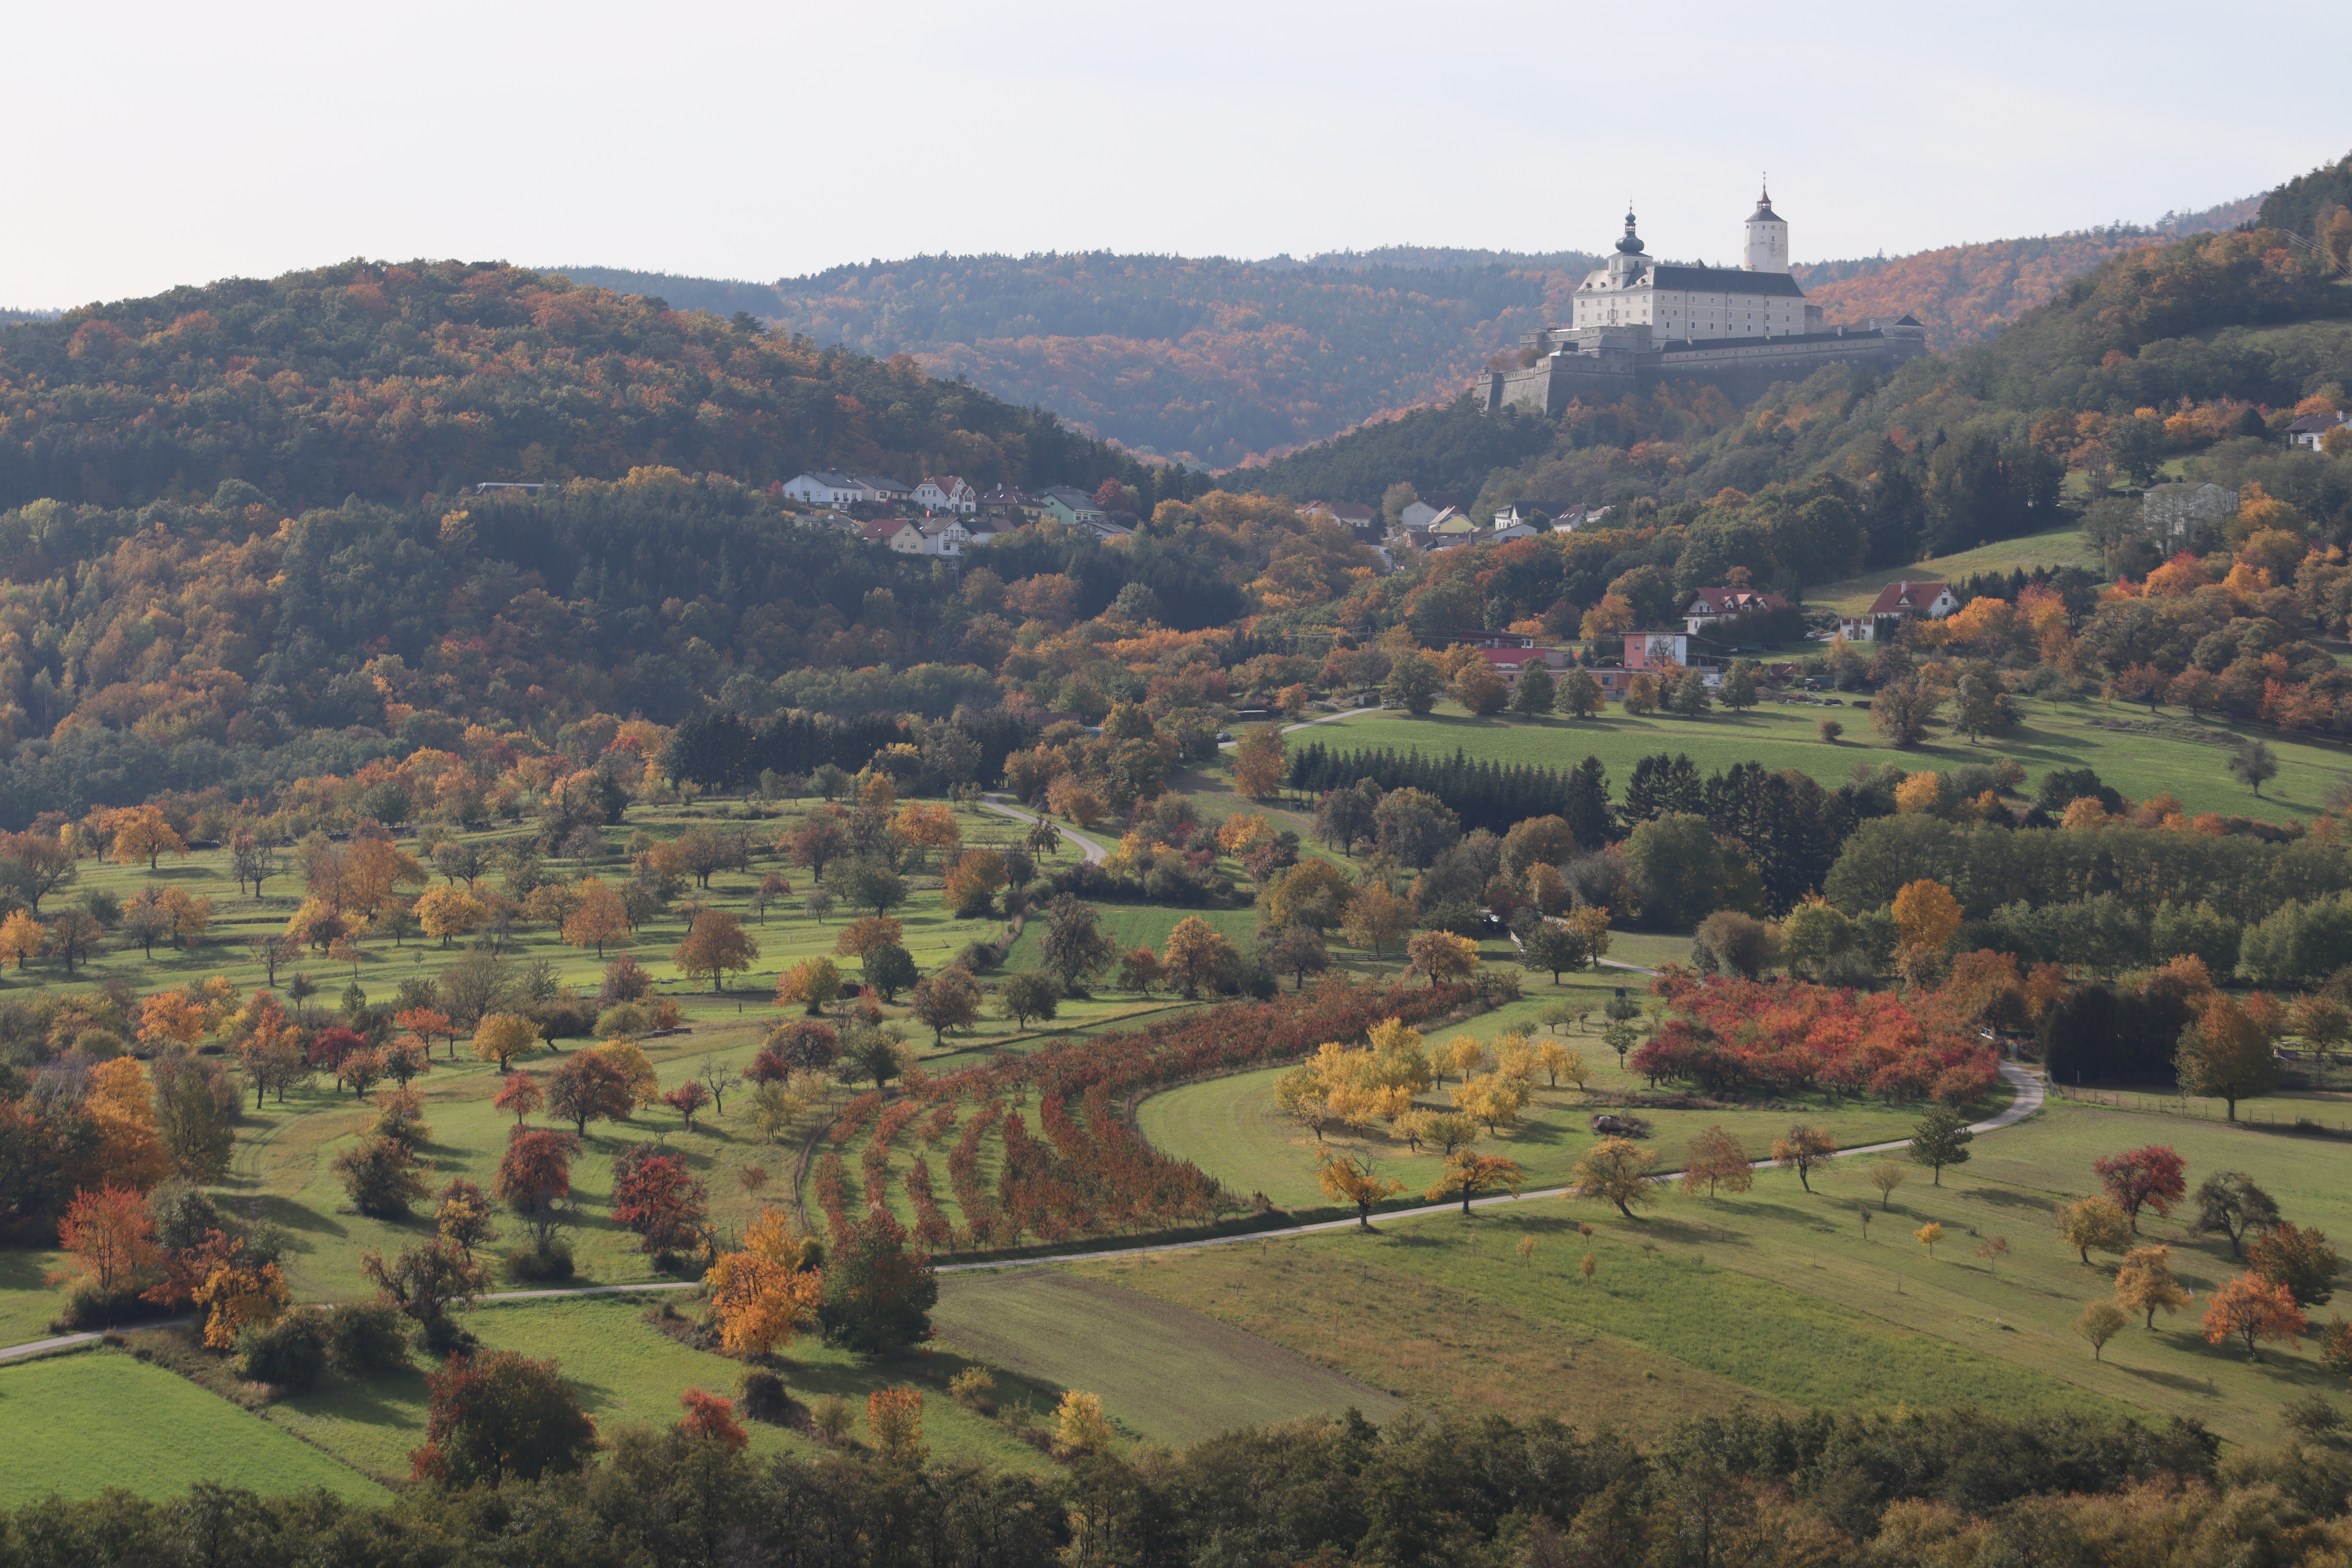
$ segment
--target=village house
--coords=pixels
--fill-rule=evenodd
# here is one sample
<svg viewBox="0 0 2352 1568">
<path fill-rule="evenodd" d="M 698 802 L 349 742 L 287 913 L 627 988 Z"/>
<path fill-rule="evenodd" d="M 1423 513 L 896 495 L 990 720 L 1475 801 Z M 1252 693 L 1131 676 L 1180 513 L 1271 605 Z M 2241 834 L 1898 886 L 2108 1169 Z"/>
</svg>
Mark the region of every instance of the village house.
<svg viewBox="0 0 2352 1568">
<path fill-rule="evenodd" d="M 859 480 L 845 473 L 820 470 L 799 474 L 783 485 L 783 494 L 793 500 L 818 507 L 844 509 L 865 502 L 872 499 Z"/>
<path fill-rule="evenodd" d="M 1408 531 L 1423 531 L 1447 511 L 1458 510 L 1466 504 L 1465 498 L 1455 492 L 1433 490 L 1423 494 L 1418 500 L 1403 508 L 1400 517 L 1401 525 Z"/>
<path fill-rule="evenodd" d="M 1885 584 L 1864 614 L 1840 617 L 1839 632 L 1849 641 L 1877 641 L 1879 626 L 1883 620 L 1908 618 L 1942 619 L 1960 608 L 1958 599 L 1946 583 L 1900 581 Z"/>
<path fill-rule="evenodd" d="M 929 553 L 924 534 L 919 525 L 906 518 L 885 518 L 869 521 L 861 526 L 860 534 L 869 543 L 884 544 L 896 552 L 913 554 Z"/>
<path fill-rule="evenodd" d="M 866 490 L 870 501 L 892 505 L 914 505 L 914 488 L 885 477 L 870 476 L 857 476 L 857 481 Z"/>
<path fill-rule="evenodd" d="M 931 511 L 947 511 L 966 514 L 977 512 L 979 501 L 977 492 L 962 479 L 951 476 L 925 477 L 913 489 L 912 498 L 915 504 Z"/>
<path fill-rule="evenodd" d="M 1036 498 L 1019 489 L 1000 483 L 978 498 L 977 508 L 979 515 L 997 521 L 1002 529 L 1016 528 L 1034 520 L 1040 508 Z"/>
<path fill-rule="evenodd" d="M 1048 486 L 1038 495 L 1045 516 L 1072 527 L 1089 525 L 1104 521 L 1105 514 L 1087 492 L 1067 486 Z"/>
<path fill-rule="evenodd" d="M 1789 608 L 1787 601 L 1776 593 L 1728 586 L 1696 589 L 1681 611 L 1687 633 L 1698 634 L 1716 622 L 1767 610 Z"/>
<path fill-rule="evenodd" d="M 2352 425 L 2352 413 L 2320 413 L 2298 418 L 2288 428 L 2289 444 L 2315 451 L 2322 451 L 2324 439 L 2331 432 Z"/>
<path fill-rule="evenodd" d="M 924 541 L 924 553 L 950 558 L 959 557 L 974 536 L 959 517 L 950 515 L 927 521 L 919 526 Z"/>
</svg>

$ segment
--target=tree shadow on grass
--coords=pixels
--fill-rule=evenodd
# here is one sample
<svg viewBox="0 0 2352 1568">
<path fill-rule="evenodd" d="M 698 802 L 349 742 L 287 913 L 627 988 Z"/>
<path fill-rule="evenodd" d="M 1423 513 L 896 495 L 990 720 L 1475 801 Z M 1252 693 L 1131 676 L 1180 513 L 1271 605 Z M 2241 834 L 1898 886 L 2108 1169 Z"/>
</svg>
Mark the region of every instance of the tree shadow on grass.
<svg viewBox="0 0 2352 1568">
<path fill-rule="evenodd" d="M 2211 1393 L 2208 1379 L 2149 1367 L 2137 1366 L 2119 1362 L 2108 1364 L 2132 1376 L 2175 1392 L 2195 1394 Z"/>
<path fill-rule="evenodd" d="M 286 1196 L 263 1194 L 243 1201 L 254 1213 L 256 1217 L 274 1224 L 291 1234 L 316 1232 L 341 1238 L 349 1235 L 348 1229 L 331 1215 Z M 307 1251 L 310 1247 L 298 1246 L 295 1250 Z"/>
<path fill-rule="evenodd" d="M 2053 1213 L 2058 1205 L 2054 1201 L 2046 1197 L 1994 1187 L 1977 1187 L 1958 1190 L 1958 1196 L 2006 1208 Z"/>
</svg>

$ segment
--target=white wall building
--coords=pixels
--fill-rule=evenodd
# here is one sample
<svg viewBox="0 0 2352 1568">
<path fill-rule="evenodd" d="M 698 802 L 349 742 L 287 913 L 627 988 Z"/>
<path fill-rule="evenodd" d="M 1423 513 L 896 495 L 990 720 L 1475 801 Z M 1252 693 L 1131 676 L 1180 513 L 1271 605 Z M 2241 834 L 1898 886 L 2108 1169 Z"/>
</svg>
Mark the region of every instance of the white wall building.
<svg viewBox="0 0 2352 1568">
<path fill-rule="evenodd" d="M 976 512 L 979 505 L 978 493 L 958 476 L 925 477 L 912 491 L 913 503 L 933 511 L 950 511 L 966 514 Z"/>
<path fill-rule="evenodd" d="M 792 500 L 805 504 L 832 508 L 845 508 L 873 499 L 871 493 L 853 476 L 835 471 L 814 471 L 800 474 L 783 486 L 783 493 Z"/>
<path fill-rule="evenodd" d="M 1607 266 L 1590 274 L 1573 297 L 1571 324 L 1576 329 L 1633 324 L 1650 327 L 1651 342 L 1714 342 L 1796 335 L 1821 331 L 1822 309 L 1806 304 L 1801 288 L 1789 272 L 1788 224 L 1771 209 L 1768 191 L 1746 222 L 1745 267 L 1740 268 L 1664 264 L 1646 255 L 1631 210 L 1626 215 L 1624 233 Z"/>
</svg>

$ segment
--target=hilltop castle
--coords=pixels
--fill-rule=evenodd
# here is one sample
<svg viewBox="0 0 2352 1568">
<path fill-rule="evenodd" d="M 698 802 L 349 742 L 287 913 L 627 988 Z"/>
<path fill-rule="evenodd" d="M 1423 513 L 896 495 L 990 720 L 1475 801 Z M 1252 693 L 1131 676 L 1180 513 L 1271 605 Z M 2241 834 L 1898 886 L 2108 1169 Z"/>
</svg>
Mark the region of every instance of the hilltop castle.
<svg viewBox="0 0 2352 1568">
<path fill-rule="evenodd" d="M 1826 363 L 1895 364 L 1927 353 L 1925 327 L 1909 316 L 1859 327 L 1825 328 L 1821 307 L 1810 304 L 1789 270 L 1788 225 L 1772 208 L 1768 189 L 1746 222 L 1743 268 L 1663 264 L 1646 254 L 1631 210 L 1612 258 L 1587 277 L 1572 299 L 1572 324 L 1532 331 L 1522 337 L 1521 369 L 1486 372 L 1469 388 L 1489 412 L 1523 401 L 1553 416 L 1577 398 L 1590 405 L 1675 381 L 1711 382 L 1738 402 L 1752 400 L 1776 381 L 1801 381 Z"/>
</svg>

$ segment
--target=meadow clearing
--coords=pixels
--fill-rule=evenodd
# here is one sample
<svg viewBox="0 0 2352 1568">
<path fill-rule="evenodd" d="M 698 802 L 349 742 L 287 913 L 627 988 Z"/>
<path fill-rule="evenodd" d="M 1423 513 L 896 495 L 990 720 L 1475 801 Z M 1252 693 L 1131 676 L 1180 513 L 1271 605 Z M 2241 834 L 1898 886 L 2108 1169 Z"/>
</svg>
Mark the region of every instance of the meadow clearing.
<svg viewBox="0 0 2352 1568">
<path fill-rule="evenodd" d="M 2245 1172 L 2272 1194 L 2293 1222 L 2352 1235 L 2352 1142 L 2292 1132 L 2294 1116 L 2341 1117 L 2337 1096 L 2286 1097 L 2260 1105 L 2264 1122 L 2232 1126 L 2195 1099 L 2123 1095 L 2119 1105 L 2059 1098 L 2024 1123 L 1979 1136 L 1970 1161 L 1941 1176 L 1910 1164 L 1886 1207 L 1865 1174 L 1876 1156 L 1832 1163 L 1805 1192 L 1792 1173 L 1760 1172 L 1750 1193 L 1708 1197 L 1668 1192 L 1636 1222 L 1601 1204 L 1556 1198 L 1502 1201 L 1462 1215 L 1377 1219 L 1375 1236 L 1351 1230 L 1076 1266 L 1078 1273 L 1204 1311 L 1433 1411 L 1540 1415 L 1651 1432 L 1738 1399 L 1785 1408 L 1960 1405 L 2196 1418 L 2231 1442 L 2274 1443 L 2286 1436 L 2285 1405 L 2318 1393 L 2342 1407 L 2343 1379 L 2320 1365 L 2315 1338 L 2265 1348 L 2253 1363 L 2236 1341 L 2209 1344 L 2199 1330 L 2207 1297 L 2241 1269 L 2222 1237 L 2194 1233 L 2195 1204 L 2141 1218 L 2142 1244 L 2166 1245 L 2194 1300 L 2148 1331 L 2136 1321 L 2095 1359 L 2070 1326 L 2087 1300 L 2110 1293 L 2115 1259 L 2096 1255 L 2087 1267 L 2052 1233 L 2057 1207 L 2099 1190 L 2094 1158 L 2152 1142 L 2173 1146 L 2188 1162 L 2189 1188 L 2218 1169 Z M 1944 1228 L 1932 1255 L 1913 1234 L 1932 1220 Z M 1661 1138 L 1662 1165 L 1679 1163 L 1679 1146 Z M 2308 1313 L 2315 1329 L 2337 1312 L 2322 1306 Z M 1979 1254 L 1995 1237 L 2008 1245 L 1999 1257 Z"/>
<path fill-rule="evenodd" d="M 2026 769 L 2029 799 L 2046 771 L 2086 767 L 2133 801 L 2168 790 L 2191 815 L 2206 811 L 2279 820 L 2318 814 L 2331 786 L 2352 776 L 2352 749 L 2164 708 L 2094 700 L 2016 699 L 2023 721 L 2011 733 L 1974 742 L 1942 729 L 1914 748 L 1888 746 L 1845 693 L 1847 706 L 1836 709 L 1769 703 L 1738 715 L 1720 710 L 1696 721 L 1666 715 L 1630 716 L 1613 706 L 1595 720 L 1470 716 L 1448 700 L 1425 718 L 1396 710 L 1369 710 L 1287 736 L 1291 747 L 1318 742 L 1332 750 L 1390 748 L 1564 769 L 1594 755 L 1620 792 L 1641 757 L 1657 753 L 1687 753 L 1703 773 L 1752 760 L 1770 769 L 1793 768 L 1829 786 L 1848 782 L 1859 769 L 1895 763 L 1908 771 L 1943 770 L 2011 756 Z M 2253 738 L 2271 745 L 2280 769 L 2258 798 L 2227 772 L 2231 750 Z M 1844 732 L 1832 743 L 1819 738 L 1823 719 L 1838 720 Z"/>
</svg>

